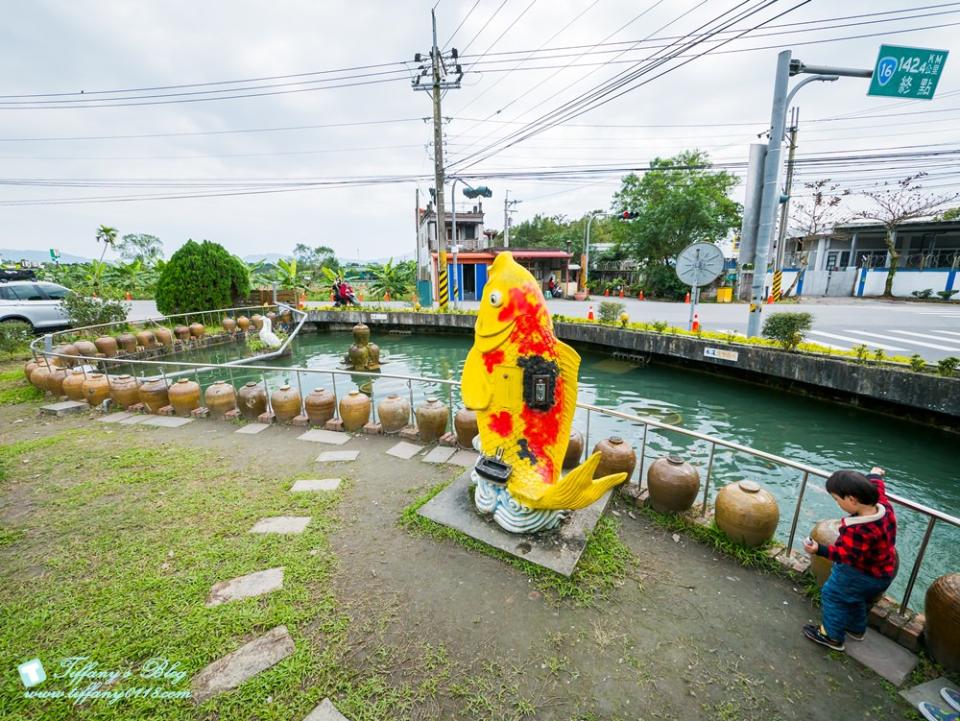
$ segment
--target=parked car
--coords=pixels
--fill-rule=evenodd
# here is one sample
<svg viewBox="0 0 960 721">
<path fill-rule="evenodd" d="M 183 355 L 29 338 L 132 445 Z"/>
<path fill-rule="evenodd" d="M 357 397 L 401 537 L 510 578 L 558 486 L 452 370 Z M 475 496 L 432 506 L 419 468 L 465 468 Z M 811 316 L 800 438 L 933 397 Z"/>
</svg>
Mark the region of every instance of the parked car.
<svg viewBox="0 0 960 721">
<path fill-rule="evenodd" d="M 55 283 L 39 281 L 11 281 L 9 282 L 0 282 L 0 322 L 15 321 L 27 322 L 37 331 L 69 326 L 68 317 L 61 311 L 60 300 L 72 291 Z"/>
</svg>

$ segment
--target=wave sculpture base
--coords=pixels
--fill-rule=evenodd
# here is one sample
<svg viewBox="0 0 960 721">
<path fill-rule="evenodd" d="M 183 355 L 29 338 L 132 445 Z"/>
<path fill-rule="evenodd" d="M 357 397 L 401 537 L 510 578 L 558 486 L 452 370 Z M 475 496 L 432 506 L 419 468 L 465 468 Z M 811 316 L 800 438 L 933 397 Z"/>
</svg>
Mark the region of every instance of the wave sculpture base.
<svg viewBox="0 0 960 721">
<path fill-rule="evenodd" d="M 492 515 L 495 522 L 506 531 L 512 533 L 531 533 L 556 528 L 568 512 L 563 510 L 530 509 L 514 499 L 504 485 L 492 483 L 473 470 L 470 477 L 476 485 L 474 496 L 474 502 L 477 509 L 483 515 Z"/>
</svg>

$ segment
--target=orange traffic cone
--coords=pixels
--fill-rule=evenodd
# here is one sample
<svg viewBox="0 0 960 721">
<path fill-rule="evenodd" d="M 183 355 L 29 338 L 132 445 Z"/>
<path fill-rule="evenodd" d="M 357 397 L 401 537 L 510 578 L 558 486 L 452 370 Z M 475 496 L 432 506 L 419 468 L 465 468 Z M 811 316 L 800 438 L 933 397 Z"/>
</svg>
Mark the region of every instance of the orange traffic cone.
<svg viewBox="0 0 960 721">
<path fill-rule="evenodd" d="M 390 302 L 391 299 L 389 291 L 386 291 L 384 295 L 384 301 L 389 302 Z"/>
<path fill-rule="evenodd" d="M 610 291 L 608 287 L 606 290 L 605 288 L 604 295 L 605 297 L 609 297 L 610 295 Z"/>
<path fill-rule="evenodd" d="M 361 303 L 364 302 L 364 290 L 362 286 L 361 286 L 358 291 L 358 299 Z"/>
<path fill-rule="evenodd" d="M 132 300 L 132 295 L 130 291 L 127 291 L 125 294 L 125 300 L 130 301 Z"/>
<path fill-rule="evenodd" d="M 593 312 L 593 307 L 591 304 L 588 308 L 587 316 L 587 320 L 595 320 L 594 311 Z"/>
<path fill-rule="evenodd" d="M 686 294 L 684 302 L 685 304 L 689 304 L 691 300 L 691 296 L 689 290 Z"/>
<path fill-rule="evenodd" d="M 694 315 L 691 329 L 693 332 L 697 332 L 701 330 L 699 318 L 699 314 L 694 312 Z"/>
<path fill-rule="evenodd" d="M 774 302 L 773 296 L 774 295 L 770 294 L 767 299 L 767 304 L 773 304 Z"/>
<path fill-rule="evenodd" d="M 307 297 L 305 292 L 300 295 L 298 304 L 298 308 L 302 309 L 306 307 Z"/>
<path fill-rule="evenodd" d="M 624 298 L 624 291 L 622 287 L 621 288 L 619 292 L 619 296 L 620 298 Z"/>
<path fill-rule="evenodd" d="M 644 294 L 643 290 L 640 290 L 638 296 L 638 300 L 643 301 L 644 299 Z"/>
</svg>

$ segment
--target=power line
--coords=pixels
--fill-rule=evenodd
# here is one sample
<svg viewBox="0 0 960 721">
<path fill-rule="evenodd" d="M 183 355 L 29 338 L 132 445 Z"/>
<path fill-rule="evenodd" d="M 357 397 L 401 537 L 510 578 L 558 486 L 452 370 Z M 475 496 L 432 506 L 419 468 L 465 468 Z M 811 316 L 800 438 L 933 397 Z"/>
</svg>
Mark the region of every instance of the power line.
<svg viewBox="0 0 960 721">
<path fill-rule="evenodd" d="M 464 47 L 459 51 L 464 54 L 467 50 L 502 9 L 506 4 L 507 0 L 504 0 L 496 9 L 478 31 Z"/>
<path fill-rule="evenodd" d="M 473 5 L 460 22 L 456 28 L 441 47 L 442 50 L 446 50 L 447 47 L 472 14 L 479 4 L 480 0 L 476 0 Z"/>
</svg>

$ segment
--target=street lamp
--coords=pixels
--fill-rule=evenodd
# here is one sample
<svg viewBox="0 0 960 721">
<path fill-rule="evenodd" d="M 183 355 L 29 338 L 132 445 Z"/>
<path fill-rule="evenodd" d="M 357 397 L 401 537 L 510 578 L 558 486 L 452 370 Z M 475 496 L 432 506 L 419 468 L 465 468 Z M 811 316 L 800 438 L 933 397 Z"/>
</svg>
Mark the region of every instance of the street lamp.
<svg viewBox="0 0 960 721">
<path fill-rule="evenodd" d="M 581 288 L 587 291 L 587 279 L 589 263 L 590 231 L 593 220 L 597 217 L 610 217 L 611 213 L 600 211 L 595 211 L 589 216 L 585 232 L 584 250 L 583 259 L 583 267 L 581 271 Z"/>
<path fill-rule="evenodd" d="M 457 182 L 462 182 L 465 187 L 463 190 L 464 196 L 471 199 L 479 197 L 483 197 L 487 198 L 492 197 L 492 191 L 486 186 L 473 187 L 459 177 L 454 177 L 452 181 L 451 190 L 452 222 L 452 263 L 454 267 L 454 282 L 451 284 L 454 291 L 454 307 L 458 307 L 459 299 L 459 286 L 457 270 L 457 261 L 458 245 L 456 221 L 456 202 L 455 189 Z"/>
</svg>

